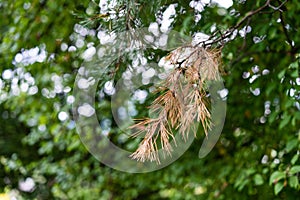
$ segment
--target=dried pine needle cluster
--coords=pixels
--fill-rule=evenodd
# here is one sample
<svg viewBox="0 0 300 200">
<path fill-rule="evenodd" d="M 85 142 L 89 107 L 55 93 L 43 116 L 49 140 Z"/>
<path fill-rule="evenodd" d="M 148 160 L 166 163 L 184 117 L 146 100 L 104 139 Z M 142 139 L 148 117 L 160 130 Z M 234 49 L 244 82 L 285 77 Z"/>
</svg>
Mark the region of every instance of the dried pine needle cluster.
<svg viewBox="0 0 300 200">
<path fill-rule="evenodd" d="M 201 123 L 204 129 L 206 136 L 212 125 L 210 112 L 208 108 L 207 89 L 207 82 L 221 79 L 219 75 L 220 57 L 220 51 L 203 49 L 203 47 L 180 47 L 169 54 L 165 59 L 175 66 L 174 70 L 168 76 L 157 90 L 161 95 L 156 98 L 152 103 L 150 107 L 150 113 L 156 117 L 144 119 L 129 128 L 135 131 L 133 135 L 135 137 L 145 135 L 138 148 L 130 157 L 142 162 L 147 161 L 156 161 L 159 165 L 160 161 L 158 154 L 158 142 L 164 154 L 171 156 L 172 148 L 170 142 L 171 138 L 176 142 L 172 131 L 178 131 L 185 141 L 192 131 L 196 136 L 197 127 L 195 122 Z"/>
</svg>

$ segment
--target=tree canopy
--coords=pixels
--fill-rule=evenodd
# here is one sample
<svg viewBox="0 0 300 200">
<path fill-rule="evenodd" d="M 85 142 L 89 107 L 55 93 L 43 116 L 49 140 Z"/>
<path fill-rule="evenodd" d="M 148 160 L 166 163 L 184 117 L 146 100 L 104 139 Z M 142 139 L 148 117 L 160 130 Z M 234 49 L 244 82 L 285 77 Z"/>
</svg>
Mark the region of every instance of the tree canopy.
<svg viewBox="0 0 300 200">
<path fill-rule="evenodd" d="M 300 48 L 300 39 L 298 35 L 300 24 L 300 3 L 295 0 L 264 0 L 252 1 L 248 0 L 220 1 L 211 0 L 185 1 L 159 0 L 155 1 L 137 0 L 88 0 L 76 1 L 32 0 L 0 1 L 0 146 L 0 193 L 17 193 L 21 199 L 254 199 L 299 199 L 300 162 L 299 158 L 300 142 L 300 74 L 299 70 Z M 185 43 L 179 42 L 180 38 L 189 39 L 199 44 L 198 52 L 216 52 L 218 68 L 224 87 L 221 95 L 226 101 L 226 118 L 219 140 L 208 155 L 200 159 L 198 155 L 199 148 L 206 137 L 205 125 L 197 131 L 196 136 L 185 153 L 171 164 L 158 170 L 147 173 L 127 173 L 110 168 L 93 156 L 82 142 L 82 137 L 76 128 L 76 117 L 72 109 L 78 98 L 74 93 L 76 86 L 76 76 L 83 74 L 84 67 L 90 60 L 90 55 L 114 56 L 101 49 L 110 40 L 117 40 L 113 37 L 123 32 L 136 33 L 143 28 L 164 33 L 178 32 L 178 48 L 183 48 Z M 155 101 L 166 102 L 163 98 L 157 100 L 157 95 L 165 94 L 163 89 L 153 92 L 153 83 L 143 79 L 143 72 L 159 75 L 158 69 L 150 66 L 151 62 L 160 66 L 163 59 L 174 56 L 174 49 L 162 49 L 153 47 L 122 55 L 103 70 L 99 64 L 94 108 L 85 108 L 84 112 L 89 116 L 88 110 L 95 110 L 102 132 L 117 146 L 132 152 L 137 150 L 142 139 L 128 137 L 114 118 L 112 98 L 117 81 L 123 78 L 135 80 L 127 69 L 136 70 L 137 80 L 144 83 L 132 95 L 133 100 L 126 111 L 132 118 L 141 119 L 149 116 L 148 110 Z M 194 75 L 199 72 L 188 69 L 180 72 L 188 79 L 194 81 Z M 174 111 L 179 105 L 173 102 L 169 108 L 174 110 L 173 118 L 176 124 L 176 115 L 181 111 Z M 165 140 L 172 141 L 172 136 L 165 137 L 158 147 L 169 147 Z M 175 124 L 170 131 L 179 132 L 184 123 L 180 123 L 177 131 Z M 135 129 L 145 124 L 156 125 L 144 121 L 144 124 L 136 124 Z M 123 103 L 121 98 L 115 98 L 114 103 Z M 94 131 L 86 129 L 87 138 Z M 138 166 L 140 162 L 136 160 L 131 160 Z M 210 92 L 203 89 L 203 95 Z M 216 61 L 214 56 L 210 63 Z M 95 67 L 99 63 L 92 63 Z"/>
</svg>

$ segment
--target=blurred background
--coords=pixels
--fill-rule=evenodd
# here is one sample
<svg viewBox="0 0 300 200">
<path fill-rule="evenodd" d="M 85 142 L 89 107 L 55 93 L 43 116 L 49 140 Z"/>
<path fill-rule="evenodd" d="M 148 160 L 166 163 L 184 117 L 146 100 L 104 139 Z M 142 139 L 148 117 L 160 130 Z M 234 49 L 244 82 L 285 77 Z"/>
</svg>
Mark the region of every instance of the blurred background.
<svg viewBox="0 0 300 200">
<path fill-rule="evenodd" d="M 217 199 L 300 199 L 299 192 L 300 163 L 299 159 L 300 139 L 300 89 L 299 58 L 300 39 L 298 30 L 300 26 L 300 2 L 295 0 L 287 1 L 241 0 L 217 1 L 201 0 L 183 1 L 161 0 L 149 2 L 145 0 L 83 0 L 79 1 L 59 0 L 0 0 L 0 200 L 9 199 Z M 146 27 L 163 32 L 173 30 L 197 39 L 213 35 L 217 38 L 223 38 L 222 58 L 224 84 L 226 88 L 221 95 L 227 99 L 227 116 L 222 134 L 214 149 L 204 158 L 198 159 L 199 148 L 204 138 L 204 133 L 200 131 L 188 151 L 174 163 L 158 171 L 141 174 L 133 174 L 116 171 L 102 164 L 88 152 L 81 142 L 75 127 L 71 109 L 75 99 L 73 92 L 75 78 L 82 65 L 94 51 L 95 47 L 103 45 L 111 38 L 111 34 L 140 27 Z M 112 116 L 110 103 L 115 81 L 122 76 L 128 76 L 127 68 L 140 69 L 140 76 L 150 79 L 156 72 L 150 69 L 147 63 L 158 63 L 169 52 L 155 49 L 149 49 L 141 54 L 125 57 L 110 66 L 99 82 L 95 105 L 100 126 L 115 144 L 123 148 L 134 151 L 138 146 L 138 141 L 128 137 L 119 130 Z M 133 96 L 130 111 L 132 117 L 141 118 L 147 114 L 145 107 L 150 105 L 153 98 L 150 94 L 149 84 L 144 80 L 144 86 Z M 231 35 L 223 34 L 230 29 Z M 222 45 L 216 42 L 213 47 Z"/>
</svg>

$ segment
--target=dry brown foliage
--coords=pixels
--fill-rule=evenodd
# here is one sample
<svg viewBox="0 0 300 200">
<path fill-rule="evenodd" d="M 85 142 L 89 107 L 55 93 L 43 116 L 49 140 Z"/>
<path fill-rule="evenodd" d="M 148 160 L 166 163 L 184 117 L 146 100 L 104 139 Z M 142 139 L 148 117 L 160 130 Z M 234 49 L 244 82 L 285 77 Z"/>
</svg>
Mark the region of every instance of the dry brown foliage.
<svg viewBox="0 0 300 200">
<path fill-rule="evenodd" d="M 197 131 L 196 122 L 201 123 L 204 129 L 205 134 L 207 135 L 212 126 L 207 95 L 207 82 L 220 79 L 219 71 L 220 63 L 220 51 L 214 50 L 208 50 L 198 46 L 190 46 L 188 47 L 181 47 L 171 52 L 165 59 L 170 61 L 175 67 L 173 71 L 169 75 L 163 82 L 157 91 L 161 93 L 151 104 L 150 109 L 157 117 L 145 119 L 130 127 L 135 131 L 133 135 L 135 137 L 145 134 L 144 138 L 141 142 L 138 148 L 130 157 L 139 161 L 155 161 L 160 164 L 160 159 L 158 155 L 158 140 L 162 150 L 171 157 L 172 148 L 170 142 L 171 139 L 175 140 L 172 130 L 178 131 L 185 140 L 189 137 L 189 133 L 193 132 L 195 136 Z"/>
</svg>

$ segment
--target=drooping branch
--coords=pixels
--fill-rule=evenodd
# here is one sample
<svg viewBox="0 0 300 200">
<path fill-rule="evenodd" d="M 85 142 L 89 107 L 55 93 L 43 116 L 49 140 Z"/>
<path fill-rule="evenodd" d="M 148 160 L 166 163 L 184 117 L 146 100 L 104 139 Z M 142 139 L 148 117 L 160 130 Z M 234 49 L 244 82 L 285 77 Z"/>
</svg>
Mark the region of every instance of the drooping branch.
<svg viewBox="0 0 300 200">
<path fill-rule="evenodd" d="M 158 152 L 159 148 L 157 143 L 158 139 L 161 148 L 166 155 L 171 156 L 172 148 L 170 141 L 171 139 L 176 143 L 173 131 L 178 132 L 185 141 L 192 132 L 196 136 L 199 122 L 202 126 L 207 136 L 212 127 L 210 108 L 208 108 L 209 101 L 206 93 L 207 89 L 206 86 L 207 82 L 220 80 L 219 72 L 220 64 L 220 52 L 215 50 L 207 50 L 202 47 L 180 47 L 171 52 L 165 59 L 174 65 L 174 69 L 161 84 L 157 91 L 162 94 L 157 97 L 152 103 L 150 107 L 150 113 L 157 117 L 148 118 L 144 119 L 138 123 L 130 127 L 133 131 L 133 137 L 145 135 L 138 148 L 130 157 L 142 162 L 147 161 L 155 161 L 160 165 L 160 160 Z"/>
</svg>

